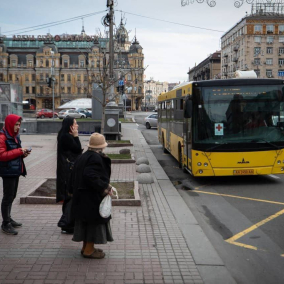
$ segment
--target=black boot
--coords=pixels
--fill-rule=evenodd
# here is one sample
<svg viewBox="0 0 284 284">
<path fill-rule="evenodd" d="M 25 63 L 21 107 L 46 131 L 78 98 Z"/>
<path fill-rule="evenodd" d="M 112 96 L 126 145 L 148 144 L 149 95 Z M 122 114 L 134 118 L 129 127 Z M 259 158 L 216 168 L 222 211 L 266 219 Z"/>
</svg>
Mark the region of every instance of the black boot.
<svg viewBox="0 0 284 284">
<path fill-rule="evenodd" d="M 15 228 L 23 226 L 21 225 L 23 224 L 15 221 L 11 218 L 10 217 L 10 221 L 11 225 Z"/>
<path fill-rule="evenodd" d="M 7 223 L 9 224 L 2 224 L 1 228 L 4 233 L 10 235 L 17 235 L 18 233 L 13 227 L 11 224 L 12 223 Z"/>
</svg>

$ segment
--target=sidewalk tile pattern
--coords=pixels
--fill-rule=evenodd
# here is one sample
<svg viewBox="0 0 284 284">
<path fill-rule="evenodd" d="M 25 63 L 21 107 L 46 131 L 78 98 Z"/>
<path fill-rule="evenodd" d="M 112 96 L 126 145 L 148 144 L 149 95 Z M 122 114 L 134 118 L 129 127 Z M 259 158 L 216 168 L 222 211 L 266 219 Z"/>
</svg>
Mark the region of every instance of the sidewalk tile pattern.
<svg viewBox="0 0 284 284">
<path fill-rule="evenodd" d="M 26 160 L 28 174 L 27 178 L 20 178 L 19 192 L 13 206 L 12 213 L 14 219 L 22 221 L 24 225 L 17 236 L 10 236 L 0 233 L 0 284 L 9 283 L 40 284 L 44 283 L 61 284 L 102 283 L 106 284 L 173 283 L 203 283 L 189 250 L 158 183 L 140 186 L 140 191 L 142 202 L 142 207 L 114 207 L 111 224 L 115 241 L 106 245 L 97 245 L 106 252 L 106 258 L 102 260 L 83 259 L 80 254 L 81 245 L 71 241 L 72 236 L 61 234 L 57 224 L 61 214 L 61 205 L 19 205 L 19 198 L 25 195 L 38 183 L 44 178 L 56 178 L 56 136 L 49 135 L 43 136 L 22 135 L 23 147 L 33 146 L 32 154 Z M 117 164 L 112 166 L 112 180 L 136 180 L 136 166 L 132 164 Z M 131 139 L 135 144 L 132 150 L 136 158 L 145 156 L 143 145 L 146 147 L 144 139 L 140 131 L 125 129 L 123 133 L 125 139 Z M 2 198 L 2 182 L 0 188 L 0 198 Z"/>
</svg>

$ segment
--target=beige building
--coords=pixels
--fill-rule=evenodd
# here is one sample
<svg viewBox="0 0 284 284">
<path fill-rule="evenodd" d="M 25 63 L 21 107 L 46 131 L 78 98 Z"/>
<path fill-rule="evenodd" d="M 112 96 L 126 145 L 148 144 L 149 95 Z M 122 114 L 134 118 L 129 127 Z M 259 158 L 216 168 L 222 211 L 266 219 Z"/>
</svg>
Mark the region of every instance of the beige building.
<svg viewBox="0 0 284 284">
<path fill-rule="evenodd" d="M 235 70 L 255 70 L 259 78 L 282 78 L 284 70 L 284 13 L 283 4 L 267 3 L 261 3 L 258 1 L 252 5 L 251 14 L 243 18 L 227 32 L 221 37 L 222 57 L 221 56 L 222 66 L 222 78 L 233 78 Z"/>
<path fill-rule="evenodd" d="M 74 99 L 91 97 L 92 91 L 92 84 L 98 80 L 102 73 L 104 53 L 109 58 L 108 38 L 101 38 L 86 35 L 83 26 L 81 35 L 60 35 L 52 36 L 48 34 L 47 36 L 16 36 L 12 38 L 0 38 L 0 81 L 20 84 L 23 89 L 23 96 L 25 101 L 29 101 L 30 109 L 53 108 L 52 89 L 48 87 L 46 79 L 50 77 L 52 64 L 54 64 L 55 86 L 54 90 L 55 104 L 55 108 L 66 102 Z M 115 76 L 114 85 L 118 87 L 118 80 L 122 78 L 127 80 L 127 84 L 133 87 L 130 93 L 131 99 L 129 103 L 133 110 L 140 108 L 142 99 L 144 96 L 143 86 L 144 64 L 144 59 L 143 50 L 136 38 L 133 42 L 129 41 L 129 35 L 124 25 L 121 21 L 115 35 L 114 76 Z"/>
<path fill-rule="evenodd" d="M 158 104 L 158 96 L 163 92 L 168 92 L 168 83 L 166 82 L 162 82 L 156 81 L 151 78 L 152 79 L 144 81 L 144 90 L 146 101 L 143 98 L 142 105 L 144 109 L 145 107 L 145 103 L 146 103 L 146 107 L 151 106 L 152 108 L 157 106 Z"/>
<path fill-rule="evenodd" d="M 208 57 L 196 66 L 192 68 L 189 68 L 188 77 L 188 81 L 198 81 L 203 80 L 220 79 L 221 77 L 221 51 L 216 51 L 208 56 Z"/>
</svg>

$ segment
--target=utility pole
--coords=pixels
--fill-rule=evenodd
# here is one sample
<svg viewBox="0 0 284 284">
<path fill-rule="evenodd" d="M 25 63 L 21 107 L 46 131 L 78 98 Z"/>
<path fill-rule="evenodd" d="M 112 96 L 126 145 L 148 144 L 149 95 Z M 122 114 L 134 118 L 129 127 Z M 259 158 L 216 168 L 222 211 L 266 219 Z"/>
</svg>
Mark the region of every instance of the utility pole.
<svg viewBox="0 0 284 284">
<path fill-rule="evenodd" d="M 53 114 L 52 112 L 53 122 L 54 120 L 54 109 L 55 111 L 54 104 L 55 103 L 54 96 L 54 88 L 55 76 L 54 72 L 55 74 L 54 69 L 54 53 L 55 52 L 51 51 L 52 58 L 51 67 L 51 72 L 52 88 L 52 96 L 53 110 L 52 108 Z"/>
<path fill-rule="evenodd" d="M 107 7 L 109 7 L 109 79 L 111 82 L 111 84 L 114 80 L 114 74 L 113 70 L 114 62 L 114 51 L 113 32 L 113 18 L 114 14 L 113 5 L 114 5 L 113 0 L 107 0 Z M 114 86 L 112 83 L 110 89 L 110 94 L 113 94 L 114 92 Z"/>
</svg>

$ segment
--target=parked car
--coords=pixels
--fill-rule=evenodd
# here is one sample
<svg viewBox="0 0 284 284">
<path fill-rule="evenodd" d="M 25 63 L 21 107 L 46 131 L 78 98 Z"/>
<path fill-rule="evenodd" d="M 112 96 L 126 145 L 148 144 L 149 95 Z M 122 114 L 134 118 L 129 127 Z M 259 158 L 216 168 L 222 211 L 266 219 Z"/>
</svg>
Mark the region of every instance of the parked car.
<svg viewBox="0 0 284 284">
<path fill-rule="evenodd" d="M 75 110 L 62 110 L 58 113 L 58 117 L 61 119 L 65 119 L 63 118 L 67 117 L 82 118 L 86 118 L 86 115 Z"/>
<path fill-rule="evenodd" d="M 53 116 L 53 111 L 49 109 L 39 109 L 36 114 L 36 118 L 52 118 Z M 54 112 L 54 117 L 57 118 L 58 118 L 58 113 Z"/>
<path fill-rule="evenodd" d="M 152 114 L 148 116 L 144 119 L 144 120 L 146 128 L 149 129 L 152 127 L 157 127 L 158 118 L 158 114 Z"/>
<path fill-rule="evenodd" d="M 79 111 L 77 112 L 82 113 L 86 115 L 86 118 L 92 118 L 92 112 L 87 109 L 83 108 L 78 108 L 74 110 Z"/>
</svg>

